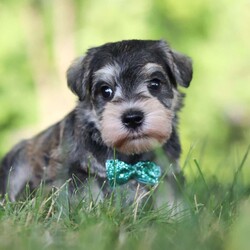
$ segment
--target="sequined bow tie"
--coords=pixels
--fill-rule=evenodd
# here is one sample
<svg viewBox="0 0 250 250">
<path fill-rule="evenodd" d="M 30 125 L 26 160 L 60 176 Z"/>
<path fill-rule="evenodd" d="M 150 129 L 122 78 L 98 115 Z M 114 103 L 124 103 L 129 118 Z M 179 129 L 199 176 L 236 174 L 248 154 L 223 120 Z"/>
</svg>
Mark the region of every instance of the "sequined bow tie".
<svg viewBox="0 0 250 250">
<path fill-rule="evenodd" d="M 127 183 L 129 180 L 134 179 L 141 183 L 152 185 L 158 184 L 158 180 L 161 174 L 161 170 L 159 166 L 152 162 L 146 161 L 141 161 L 133 165 L 120 161 L 116 159 L 117 160 L 107 160 L 106 163 L 106 167 L 107 177 L 111 186 L 114 187 L 117 183 L 117 185 L 121 185 Z"/>
</svg>

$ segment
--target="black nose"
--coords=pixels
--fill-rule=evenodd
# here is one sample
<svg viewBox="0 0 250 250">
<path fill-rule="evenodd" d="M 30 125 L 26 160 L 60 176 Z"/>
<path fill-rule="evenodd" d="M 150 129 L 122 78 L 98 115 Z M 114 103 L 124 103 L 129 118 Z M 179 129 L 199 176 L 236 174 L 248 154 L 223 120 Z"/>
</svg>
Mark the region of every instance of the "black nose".
<svg viewBox="0 0 250 250">
<path fill-rule="evenodd" d="M 141 126 L 143 122 L 144 118 L 144 115 L 142 111 L 136 110 L 130 110 L 126 112 L 122 115 L 122 123 L 128 128 L 135 129 Z"/>
</svg>

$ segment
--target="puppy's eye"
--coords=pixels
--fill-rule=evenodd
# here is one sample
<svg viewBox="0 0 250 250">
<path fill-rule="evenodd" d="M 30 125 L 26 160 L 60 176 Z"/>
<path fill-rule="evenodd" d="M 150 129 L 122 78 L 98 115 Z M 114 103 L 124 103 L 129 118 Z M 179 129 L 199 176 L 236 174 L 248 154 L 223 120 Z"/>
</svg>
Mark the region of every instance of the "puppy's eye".
<svg viewBox="0 0 250 250">
<path fill-rule="evenodd" d="M 103 98 L 107 100 L 111 100 L 112 99 L 114 94 L 112 88 L 110 86 L 105 85 L 101 86 L 100 91 L 100 92 Z"/>
<path fill-rule="evenodd" d="M 149 90 L 154 91 L 159 91 L 161 87 L 161 81 L 159 79 L 155 78 L 151 80 L 150 81 L 148 85 Z"/>
</svg>

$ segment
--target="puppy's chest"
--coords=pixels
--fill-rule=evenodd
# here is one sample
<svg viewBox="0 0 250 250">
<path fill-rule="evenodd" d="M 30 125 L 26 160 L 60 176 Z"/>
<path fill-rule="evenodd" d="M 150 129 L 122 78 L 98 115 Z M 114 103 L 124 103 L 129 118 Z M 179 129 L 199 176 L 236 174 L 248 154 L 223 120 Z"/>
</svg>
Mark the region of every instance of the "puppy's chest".
<svg viewBox="0 0 250 250">
<path fill-rule="evenodd" d="M 106 167 L 106 161 L 114 159 L 114 154 L 112 151 L 109 155 L 108 153 L 105 158 L 98 159 L 91 154 L 85 154 L 84 158 L 83 156 L 78 165 L 72 165 L 70 172 L 70 178 L 73 175 L 80 179 L 83 185 L 83 189 L 90 191 L 92 197 L 98 196 L 95 199 L 103 198 L 112 194 L 119 198 L 122 197 L 122 203 L 129 204 L 133 203 L 136 200 L 142 200 L 146 197 L 149 192 L 150 188 L 146 185 L 140 183 L 136 180 L 132 178 L 127 181 L 126 183 L 121 185 L 117 184 L 113 187 L 110 183 L 108 177 Z M 150 153 L 145 155 L 142 157 L 136 156 L 130 157 L 118 154 L 117 153 L 116 158 L 123 160 L 125 164 L 130 164 L 132 168 L 134 163 L 135 164 L 141 160 L 151 160 L 155 157 Z"/>
<path fill-rule="evenodd" d="M 84 197 L 90 197 L 94 201 L 103 201 L 107 198 L 114 198 L 116 202 L 120 203 L 123 207 L 129 205 L 137 203 L 140 204 L 145 202 L 150 196 L 151 192 L 149 187 L 134 180 L 131 180 L 125 184 L 121 185 L 116 185 L 115 187 L 111 187 L 111 186 L 106 179 L 96 177 L 94 178 L 86 179 L 83 185 L 83 191 L 80 195 Z"/>
<path fill-rule="evenodd" d="M 112 193 L 114 194 L 116 198 L 120 200 L 122 205 L 129 205 L 137 203 L 142 203 L 146 201 L 150 194 L 150 190 L 146 185 L 138 183 L 137 181 L 133 180 L 132 180 L 127 183 L 123 185 L 114 187 L 115 188 L 110 188 Z"/>
</svg>

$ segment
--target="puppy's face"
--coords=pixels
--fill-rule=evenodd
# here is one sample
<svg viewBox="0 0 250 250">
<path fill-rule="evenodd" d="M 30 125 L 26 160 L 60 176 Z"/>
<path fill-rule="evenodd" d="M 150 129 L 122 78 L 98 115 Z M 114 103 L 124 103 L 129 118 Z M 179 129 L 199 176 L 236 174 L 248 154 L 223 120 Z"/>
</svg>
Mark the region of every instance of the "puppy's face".
<svg viewBox="0 0 250 250">
<path fill-rule="evenodd" d="M 98 122 L 97 127 L 99 128 L 103 141 L 106 145 L 126 154 L 136 154 L 145 152 L 160 144 L 164 144 L 171 136 L 173 119 L 178 105 L 178 98 L 177 83 L 185 87 L 188 87 L 192 77 L 192 68 L 190 59 L 182 55 L 172 51 L 164 41 L 149 41 L 131 40 L 114 43 L 110 43 L 96 48 L 90 49 L 85 57 L 79 59 L 68 69 L 68 84 L 72 91 L 76 93 L 82 102 L 86 101 L 92 104 L 92 114 L 96 116 Z"/>
</svg>

